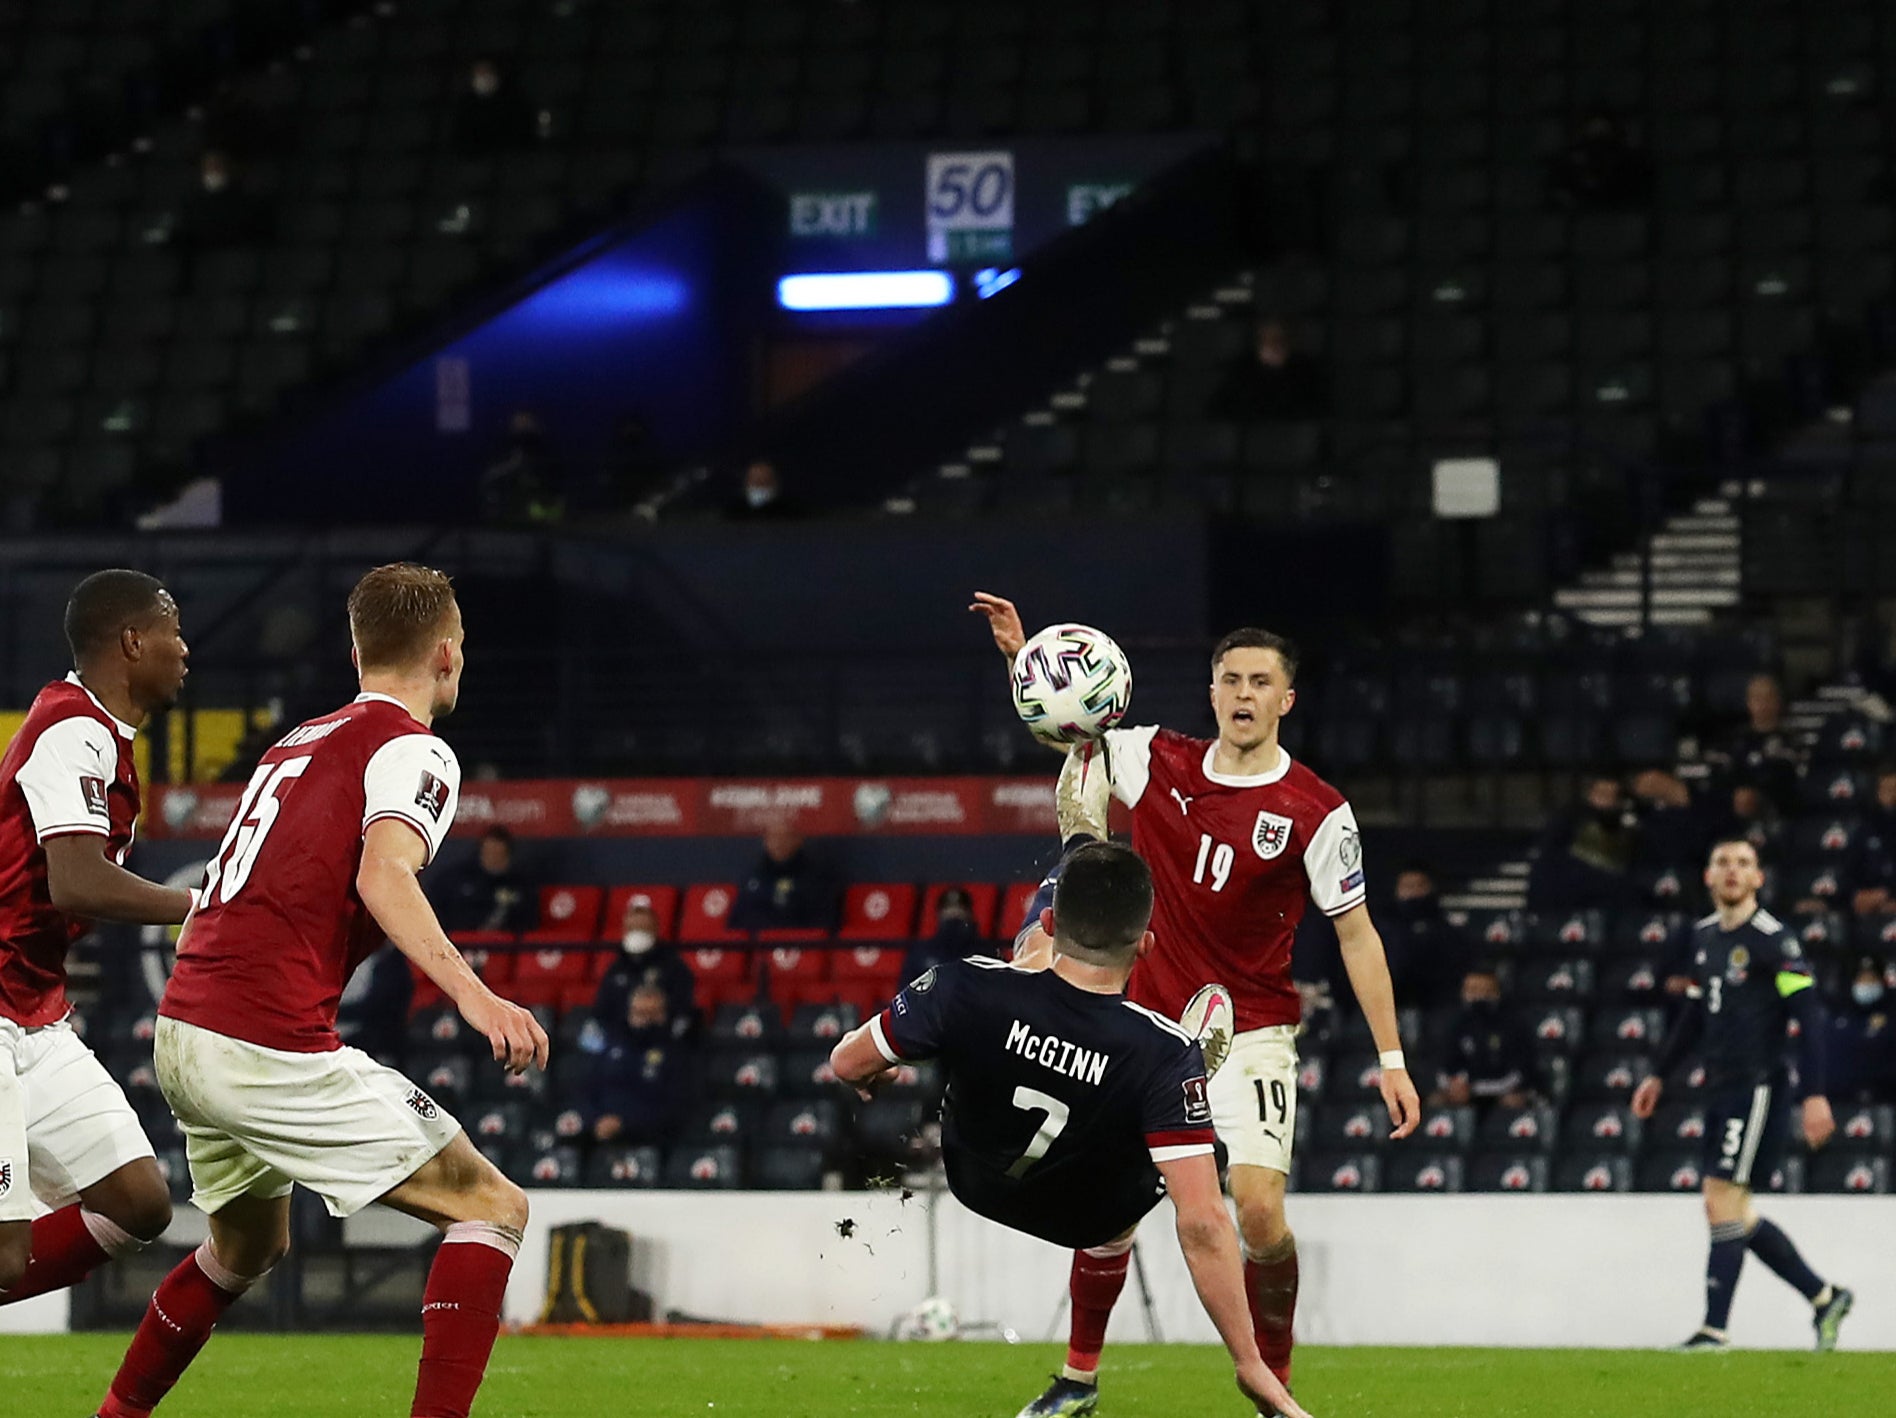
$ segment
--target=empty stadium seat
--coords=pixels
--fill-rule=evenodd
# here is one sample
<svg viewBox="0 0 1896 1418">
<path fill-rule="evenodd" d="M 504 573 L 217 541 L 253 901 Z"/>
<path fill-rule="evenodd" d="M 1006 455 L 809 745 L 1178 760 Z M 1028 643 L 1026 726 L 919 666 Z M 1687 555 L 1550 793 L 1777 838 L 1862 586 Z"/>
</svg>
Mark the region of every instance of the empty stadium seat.
<svg viewBox="0 0 1896 1418">
<path fill-rule="evenodd" d="M 542 887 L 539 894 L 537 926 L 522 935 L 524 942 L 547 941 L 561 943 L 592 941 L 598 935 L 604 890 L 595 886 L 573 885 L 552 885 Z"/>
<path fill-rule="evenodd" d="M 727 923 L 730 910 L 736 898 L 736 889 L 733 884 L 694 884 L 685 891 L 677 934 L 678 941 L 685 945 L 743 944 L 748 938 L 745 933 L 731 929 Z"/>
<path fill-rule="evenodd" d="M 837 937 L 843 940 L 888 941 L 906 939 L 914 924 L 916 887 L 905 883 L 852 884 L 845 892 Z"/>
</svg>

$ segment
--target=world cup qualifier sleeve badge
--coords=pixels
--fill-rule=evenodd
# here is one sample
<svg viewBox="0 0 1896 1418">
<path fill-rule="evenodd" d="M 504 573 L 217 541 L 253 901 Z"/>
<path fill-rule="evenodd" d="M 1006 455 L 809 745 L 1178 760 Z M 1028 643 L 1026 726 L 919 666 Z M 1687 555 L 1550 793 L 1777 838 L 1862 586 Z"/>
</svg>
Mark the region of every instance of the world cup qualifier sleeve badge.
<svg viewBox="0 0 1896 1418">
<path fill-rule="evenodd" d="M 1273 860 L 1282 854 L 1290 842 L 1294 826 L 1293 820 L 1267 811 L 1259 811 L 1253 834 L 1253 846 L 1258 856 L 1265 861 Z"/>
</svg>

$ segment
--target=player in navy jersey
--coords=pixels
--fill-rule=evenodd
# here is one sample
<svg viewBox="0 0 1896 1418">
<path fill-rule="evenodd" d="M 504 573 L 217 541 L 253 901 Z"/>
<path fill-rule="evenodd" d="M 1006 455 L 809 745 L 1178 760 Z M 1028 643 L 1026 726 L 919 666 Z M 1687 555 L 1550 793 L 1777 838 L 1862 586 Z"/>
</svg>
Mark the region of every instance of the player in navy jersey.
<svg viewBox="0 0 1896 1418">
<path fill-rule="evenodd" d="M 1296 702 L 1297 649 L 1280 635 L 1249 627 L 1227 634 L 1211 655 L 1210 701 L 1219 729 L 1214 741 L 1149 726 L 1108 731 L 1100 744 L 1079 745 L 1068 757 L 1076 793 L 1097 803 L 1087 814 L 1103 824 L 1109 792 L 1131 809 L 1134 843 L 1155 877 L 1154 946 L 1131 975 L 1129 997 L 1171 1018 L 1196 1008 L 1207 986 L 1228 988 L 1236 1019 L 1229 1059 L 1212 1080 L 1210 1094 L 1217 1133 L 1229 1153 L 1228 1185 L 1236 1204 L 1258 1348 L 1279 1378 L 1289 1382 L 1300 1264 L 1284 1206 L 1296 1119 L 1300 1001 L 1290 975 L 1291 946 L 1306 907 L 1313 903 L 1333 921 L 1345 966 L 1380 1053 L 1382 1093 L 1396 1138 L 1409 1136 L 1420 1123 L 1420 1102 L 1401 1048 L 1394 997 L 1381 940 L 1370 918 L 1360 836 L 1350 806 L 1341 793 L 1281 748 L 1277 727 Z M 1024 1418 L 1091 1412 L 1106 1323 L 1124 1279 L 1086 1277 L 1075 1260 L 1069 1363 L 1057 1382 L 1021 1413 Z M 1010 664 L 1027 638 L 1015 605 L 986 592 L 973 601 Z"/>
<path fill-rule="evenodd" d="M 189 671 L 177 604 L 158 581 L 140 572 L 113 568 L 90 575 L 73 591 L 64 616 L 74 671 L 41 690 L 0 760 L 0 1305 L 71 1286 L 107 1259 L 139 1249 L 165 1232 L 172 1216 L 168 1188 L 134 1109 L 68 1019 L 66 955 L 91 918 L 151 924 L 179 924 L 194 904 L 191 891 L 146 882 L 124 868 L 140 809 L 140 783 L 133 750 L 138 728 L 174 703 Z"/>
<path fill-rule="evenodd" d="M 1663 1045 L 1654 1074 L 1641 1082 L 1631 1102 L 1636 1117 L 1649 1118 L 1660 1103 L 1664 1078 L 1696 1048 L 1705 1066 L 1709 1096 L 1705 1122 L 1703 1190 L 1710 1235 L 1704 1325 L 1679 1347 L 1692 1352 L 1727 1348 L 1727 1320 L 1747 1249 L 1811 1302 L 1818 1350 L 1832 1350 L 1855 1297 L 1849 1289 L 1826 1282 L 1809 1267 L 1785 1233 L 1755 1211 L 1752 1196 L 1755 1178 L 1768 1178 L 1783 1150 L 1794 1089 L 1787 1052 L 1789 1025 L 1796 1024 L 1804 1138 L 1813 1149 L 1823 1146 L 1835 1129 L 1825 1092 L 1823 1016 L 1810 970 L 1795 936 L 1758 904 L 1763 875 L 1755 846 L 1741 837 L 1715 843 L 1704 879 L 1717 910 L 1693 926 L 1687 1007 Z"/>
<path fill-rule="evenodd" d="M 1053 940 L 1053 962 L 1039 972 L 976 957 L 935 966 L 910 983 L 885 1010 L 839 1042 L 830 1059 L 837 1077 L 869 1095 L 888 1070 L 906 1061 L 939 1058 L 947 1074 L 942 1123 L 943 1158 L 950 1190 L 969 1209 L 1000 1223 L 1115 1266 L 1129 1252 L 1136 1223 L 1169 1191 L 1176 1210 L 1179 1240 L 1202 1301 L 1232 1356 L 1239 1386 L 1252 1401 L 1296 1418 L 1303 1415 L 1258 1352 L 1249 1320 L 1237 1242 L 1219 1190 L 1206 1074 L 1198 1045 L 1179 1025 L 1129 1000 L 1123 992 L 1136 959 L 1151 946 L 1152 877 L 1140 857 L 1124 846 L 1092 842 L 1069 853 L 1043 926 Z"/>
</svg>

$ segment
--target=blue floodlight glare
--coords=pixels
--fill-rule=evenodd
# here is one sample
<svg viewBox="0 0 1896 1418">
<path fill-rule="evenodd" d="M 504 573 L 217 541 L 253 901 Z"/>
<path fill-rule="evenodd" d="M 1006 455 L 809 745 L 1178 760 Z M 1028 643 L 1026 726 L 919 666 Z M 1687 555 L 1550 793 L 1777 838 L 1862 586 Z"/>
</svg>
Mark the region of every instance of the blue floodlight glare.
<svg viewBox="0 0 1896 1418">
<path fill-rule="evenodd" d="M 893 309 L 936 307 L 952 302 L 955 291 L 953 275 L 937 270 L 799 273 L 782 277 L 778 283 L 779 306 L 790 311 L 818 311 Z"/>
<path fill-rule="evenodd" d="M 973 273 L 973 280 L 978 298 L 986 299 L 1018 281 L 1021 273 L 1019 268 L 984 268 Z"/>
</svg>

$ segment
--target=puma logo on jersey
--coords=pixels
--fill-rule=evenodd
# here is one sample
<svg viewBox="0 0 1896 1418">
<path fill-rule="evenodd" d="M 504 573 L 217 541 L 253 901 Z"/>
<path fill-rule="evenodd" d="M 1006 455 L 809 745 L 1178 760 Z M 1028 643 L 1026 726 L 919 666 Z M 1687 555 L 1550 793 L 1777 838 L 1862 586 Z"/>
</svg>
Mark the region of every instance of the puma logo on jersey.
<svg viewBox="0 0 1896 1418">
<path fill-rule="evenodd" d="M 1171 788 L 1170 792 L 1180 806 L 1182 816 L 1189 816 L 1189 804 L 1194 799 L 1181 794 L 1177 788 Z"/>
</svg>

